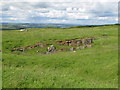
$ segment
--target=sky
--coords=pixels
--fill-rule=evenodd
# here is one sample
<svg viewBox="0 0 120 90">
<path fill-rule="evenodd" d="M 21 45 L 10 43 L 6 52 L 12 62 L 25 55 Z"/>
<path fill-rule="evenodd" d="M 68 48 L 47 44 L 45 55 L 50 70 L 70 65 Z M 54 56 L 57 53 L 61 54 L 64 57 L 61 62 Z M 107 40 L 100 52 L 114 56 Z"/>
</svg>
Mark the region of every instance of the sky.
<svg viewBox="0 0 120 90">
<path fill-rule="evenodd" d="M 107 0 L 85 0 L 87 1 L 80 0 L 82 1 L 74 0 L 57 0 L 59 1 L 51 0 L 52 1 L 48 0 L 21 0 L 19 3 L 18 0 L 3 0 L 0 5 L 2 7 L 2 11 L 1 9 L 0 14 L 2 15 L 0 18 L 0 22 L 15 23 L 54 23 L 71 24 L 75 24 L 86 25 L 90 24 L 94 25 L 107 24 L 113 24 L 118 23 L 118 0 L 111 0 L 113 1 Z"/>
</svg>

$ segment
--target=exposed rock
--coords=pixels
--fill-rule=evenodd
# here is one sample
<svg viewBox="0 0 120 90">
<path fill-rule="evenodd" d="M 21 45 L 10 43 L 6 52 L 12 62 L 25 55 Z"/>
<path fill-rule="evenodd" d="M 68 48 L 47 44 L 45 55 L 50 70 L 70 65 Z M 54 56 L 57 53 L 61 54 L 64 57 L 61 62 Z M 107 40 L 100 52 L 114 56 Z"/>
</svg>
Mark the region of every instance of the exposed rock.
<svg viewBox="0 0 120 90">
<path fill-rule="evenodd" d="M 46 44 L 36 43 L 36 44 L 29 46 L 28 46 L 21 48 L 14 48 L 10 51 L 22 51 L 29 50 L 34 48 L 39 47 L 43 48 L 48 46 L 50 44 Z"/>
<path fill-rule="evenodd" d="M 82 41 L 81 40 L 77 40 L 76 44 L 78 45 L 76 46 L 80 46 L 82 43 Z"/>
<path fill-rule="evenodd" d="M 22 51 L 22 52 L 26 49 L 22 48 L 14 48 L 10 51 L 14 52 L 12 51 Z"/>
<path fill-rule="evenodd" d="M 85 40 L 85 45 L 88 44 L 94 43 L 92 42 L 94 41 L 90 38 Z"/>
<path fill-rule="evenodd" d="M 71 46 L 71 41 L 66 41 L 67 45 L 70 46 Z"/>
<path fill-rule="evenodd" d="M 45 54 L 50 54 L 50 52 L 46 52 Z"/>
<path fill-rule="evenodd" d="M 73 51 L 86 48 L 91 48 L 92 46 L 93 40 L 95 40 L 97 39 L 93 37 L 89 38 L 91 37 L 87 38 L 78 38 L 67 40 L 60 41 L 56 41 L 57 44 L 61 45 L 72 46 L 72 48 L 67 49 L 69 48 L 64 48 L 57 50 L 56 51 L 56 47 L 53 45 L 49 44 L 45 44 L 39 43 L 39 42 L 33 45 L 24 47 L 20 48 L 22 47 L 18 48 L 14 48 L 10 51 L 23 51 L 31 49 L 38 47 L 43 48 L 47 48 L 47 50 L 48 51 L 44 52 L 44 54 L 48 54 L 53 53 L 65 51 Z M 52 45 L 49 47 L 47 46 Z M 38 52 L 40 51 L 35 51 Z M 42 53 L 43 55 L 43 52 L 41 52 Z"/>
<path fill-rule="evenodd" d="M 80 48 L 81 47 L 76 47 L 76 50 L 79 50 Z"/>
<path fill-rule="evenodd" d="M 80 49 L 85 49 L 85 46 L 80 46 Z"/>
<path fill-rule="evenodd" d="M 90 38 L 93 40 L 96 40 L 96 38 L 94 37 Z"/>
<path fill-rule="evenodd" d="M 48 52 L 54 52 L 56 49 L 57 48 L 53 45 L 52 45 L 46 49 L 48 49 Z"/>
<path fill-rule="evenodd" d="M 77 39 L 79 38 L 75 39 L 68 40 L 62 41 L 57 41 L 57 44 L 62 45 L 72 46 L 76 46 L 85 45 L 93 43 L 93 40 L 97 39 L 93 37 L 91 38 L 83 39 L 85 38 L 81 39 Z"/>
<path fill-rule="evenodd" d="M 91 45 L 86 45 L 87 48 L 91 48 L 93 46 Z"/>
<path fill-rule="evenodd" d="M 83 45 L 85 44 L 85 39 L 83 39 L 81 40 Z"/>
<path fill-rule="evenodd" d="M 74 51 L 76 49 L 72 47 L 71 49 L 70 47 L 70 51 Z"/>
</svg>

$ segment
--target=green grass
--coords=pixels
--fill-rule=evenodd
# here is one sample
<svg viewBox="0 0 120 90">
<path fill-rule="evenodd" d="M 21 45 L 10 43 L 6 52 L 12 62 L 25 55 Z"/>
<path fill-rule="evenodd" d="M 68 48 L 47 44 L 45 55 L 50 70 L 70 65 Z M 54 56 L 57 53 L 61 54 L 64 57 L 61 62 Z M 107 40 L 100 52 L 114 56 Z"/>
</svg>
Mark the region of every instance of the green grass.
<svg viewBox="0 0 120 90">
<path fill-rule="evenodd" d="M 2 47 L 3 55 L 3 88 L 117 88 L 118 86 L 118 50 L 118 26 L 116 25 L 111 25 L 111 26 L 89 27 L 80 28 L 80 27 L 64 29 L 56 28 L 37 28 L 31 29 L 30 28 L 28 32 L 21 32 L 16 30 L 12 31 L 4 31 L 2 32 L 3 36 L 3 49 Z M 83 50 L 78 50 L 75 52 L 66 51 L 64 52 L 60 52 L 53 54 L 45 55 L 35 52 L 38 50 L 44 51 L 47 49 L 37 48 L 33 49 L 25 51 L 26 52 L 11 52 L 10 50 L 14 47 L 22 47 L 35 44 L 35 43 L 39 42 L 46 43 L 50 43 L 54 44 L 57 48 L 62 48 L 62 46 L 57 46 L 54 42 L 58 40 L 64 40 L 69 39 L 80 38 L 82 37 L 95 37 L 98 39 L 94 41 L 94 46 L 91 48 L 87 48 Z"/>
</svg>

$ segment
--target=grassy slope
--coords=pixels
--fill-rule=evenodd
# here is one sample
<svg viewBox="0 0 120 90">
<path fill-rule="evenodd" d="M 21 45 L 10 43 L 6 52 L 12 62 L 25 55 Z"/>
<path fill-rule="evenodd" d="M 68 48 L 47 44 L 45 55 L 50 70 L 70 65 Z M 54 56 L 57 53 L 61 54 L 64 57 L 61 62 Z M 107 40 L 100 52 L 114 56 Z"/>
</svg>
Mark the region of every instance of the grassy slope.
<svg viewBox="0 0 120 90">
<path fill-rule="evenodd" d="M 118 47 L 118 40 L 117 36 L 118 32 L 117 25 L 113 26 L 92 27 L 61 29 L 51 28 L 31 29 L 30 28 L 28 32 L 12 31 L 3 31 L 3 87 L 7 88 L 14 87 L 23 87 L 30 88 L 28 87 L 39 88 L 37 87 L 42 88 L 40 87 L 47 88 L 62 88 L 60 87 L 68 88 L 72 87 L 79 88 L 113 88 L 117 87 L 117 73 L 118 55 L 117 51 Z M 95 40 L 94 45 L 92 48 L 88 48 L 83 50 L 79 50 L 76 52 L 61 52 L 53 54 L 47 55 L 41 55 L 40 53 L 36 53 L 36 50 L 40 48 L 38 48 L 24 52 L 18 52 L 12 53 L 11 54 L 10 49 L 14 47 L 19 47 L 35 44 L 36 42 L 51 43 L 52 41 L 70 39 L 82 37 L 92 37 L 90 36 L 98 38 Z"/>
</svg>

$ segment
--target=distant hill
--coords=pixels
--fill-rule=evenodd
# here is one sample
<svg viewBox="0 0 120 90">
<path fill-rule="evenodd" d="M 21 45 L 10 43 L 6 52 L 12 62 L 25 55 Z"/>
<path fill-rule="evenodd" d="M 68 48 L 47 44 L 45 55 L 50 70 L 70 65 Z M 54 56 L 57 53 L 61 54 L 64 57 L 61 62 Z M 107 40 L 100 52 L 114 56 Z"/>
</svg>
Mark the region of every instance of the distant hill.
<svg viewBox="0 0 120 90">
<path fill-rule="evenodd" d="M 47 27 L 51 28 L 49 27 L 62 28 L 77 28 L 88 27 L 92 27 L 103 26 L 107 26 L 105 25 L 86 25 L 72 24 L 56 24 L 52 23 L 54 24 L 48 23 L 47 24 L 41 23 L 2 23 L 2 27 L 0 27 L 0 30 L 14 30 L 22 28 L 47 28 L 45 27 L 49 28 Z M 114 25 L 120 25 L 118 24 L 111 24 Z M 110 23 L 109 25 L 111 25 Z"/>
</svg>

